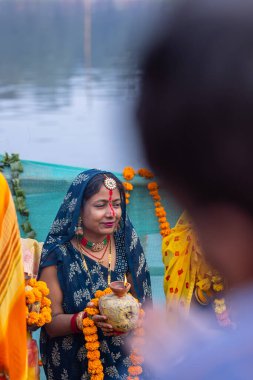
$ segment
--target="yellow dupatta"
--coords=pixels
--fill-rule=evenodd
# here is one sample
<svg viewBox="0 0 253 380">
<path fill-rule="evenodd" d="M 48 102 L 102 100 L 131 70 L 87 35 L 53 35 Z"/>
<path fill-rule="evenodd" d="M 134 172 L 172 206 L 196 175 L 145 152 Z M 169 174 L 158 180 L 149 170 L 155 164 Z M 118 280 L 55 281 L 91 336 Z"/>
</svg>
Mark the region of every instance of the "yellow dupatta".
<svg viewBox="0 0 253 380">
<path fill-rule="evenodd" d="M 26 313 L 23 269 L 21 253 L 20 237 L 15 209 L 12 197 L 7 182 L 0 172 L 0 378 L 4 378 L 8 376 L 9 380 L 21 380 L 26 379 L 27 373 L 27 352 L 26 347 L 27 343 L 26 328 Z"/>
<path fill-rule="evenodd" d="M 207 263 L 203 255 L 192 225 L 188 218 L 186 213 L 184 212 L 179 219 L 176 225 L 171 231 L 170 235 L 164 238 L 162 244 L 162 257 L 165 268 L 164 283 L 164 289 L 167 305 L 180 306 L 188 313 L 190 306 L 194 290 L 198 289 L 199 302 L 205 304 L 204 302 L 213 295 L 213 290 L 220 287 L 218 291 L 223 289 L 223 285 L 220 284 L 221 278 L 217 274 Z"/>
</svg>

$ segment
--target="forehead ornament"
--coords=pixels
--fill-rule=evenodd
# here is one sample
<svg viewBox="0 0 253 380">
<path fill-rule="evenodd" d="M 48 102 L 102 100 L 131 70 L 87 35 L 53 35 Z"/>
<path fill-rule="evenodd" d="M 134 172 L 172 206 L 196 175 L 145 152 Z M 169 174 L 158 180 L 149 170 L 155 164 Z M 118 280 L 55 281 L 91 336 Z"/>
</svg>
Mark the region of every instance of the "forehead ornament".
<svg viewBox="0 0 253 380">
<path fill-rule="evenodd" d="M 113 190 L 117 188 L 117 184 L 115 180 L 115 179 L 105 176 L 104 182 L 104 186 L 109 190 Z"/>
</svg>

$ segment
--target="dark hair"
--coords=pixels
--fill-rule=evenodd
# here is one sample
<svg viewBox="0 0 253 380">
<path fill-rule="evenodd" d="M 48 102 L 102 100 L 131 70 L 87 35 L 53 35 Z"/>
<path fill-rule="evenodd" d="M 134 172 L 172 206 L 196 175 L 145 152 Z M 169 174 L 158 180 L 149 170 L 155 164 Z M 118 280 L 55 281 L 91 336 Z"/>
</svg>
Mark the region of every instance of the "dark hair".
<svg viewBox="0 0 253 380">
<path fill-rule="evenodd" d="M 235 202 L 241 207 L 245 207 L 253 213 L 253 37 L 253 8 L 250 1 L 236 0 L 189 0 L 177 7 L 162 33 L 148 50 L 142 62 L 142 72 L 138 114 L 139 126 L 149 162 L 158 175 L 170 186 L 176 185 L 198 202 L 213 202 L 222 201 Z"/>
<path fill-rule="evenodd" d="M 98 193 L 105 180 L 105 174 L 101 173 L 100 173 L 96 175 L 89 181 L 84 194 L 83 202 L 87 201 L 89 199 L 94 195 Z M 116 182 L 117 183 L 117 187 L 120 193 L 121 202 L 125 202 L 125 192 L 124 187 L 121 181 L 113 174 L 107 171 L 106 176 L 113 178 Z"/>
</svg>

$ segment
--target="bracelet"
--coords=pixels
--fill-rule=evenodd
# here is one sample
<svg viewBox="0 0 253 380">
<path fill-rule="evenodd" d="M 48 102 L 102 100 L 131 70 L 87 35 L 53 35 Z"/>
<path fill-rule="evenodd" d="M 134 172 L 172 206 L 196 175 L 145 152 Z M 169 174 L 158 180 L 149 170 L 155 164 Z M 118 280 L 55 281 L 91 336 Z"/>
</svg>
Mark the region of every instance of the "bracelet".
<svg viewBox="0 0 253 380">
<path fill-rule="evenodd" d="M 74 333 L 79 333 L 80 331 L 78 327 L 77 326 L 76 320 L 78 316 L 79 313 L 75 313 L 71 318 L 70 323 L 71 332 Z"/>
<path fill-rule="evenodd" d="M 83 329 L 83 322 L 82 324 L 83 319 L 87 317 L 87 313 L 82 311 L 82 312 L 77 313 L 73 314 L 73 315 L 70 322 L 71 329 L 72 333 L 78 333 L 82 331 Z"/>
</svg>

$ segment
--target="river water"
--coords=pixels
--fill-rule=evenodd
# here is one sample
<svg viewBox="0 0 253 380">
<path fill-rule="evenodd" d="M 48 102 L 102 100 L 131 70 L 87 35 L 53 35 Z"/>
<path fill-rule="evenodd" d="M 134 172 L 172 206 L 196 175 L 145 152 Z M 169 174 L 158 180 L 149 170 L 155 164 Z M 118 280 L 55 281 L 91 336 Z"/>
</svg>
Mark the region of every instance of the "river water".
<svg viewBox="0 0 253 380">
<path fill-rule="evenodd" d="M 137 63 L 143 40 L 159 9 L 159 1 L 144 0 L 3 0 L 0 3 L 0 46 L 1 50 L 0 71 L 0 153 L 19 153 L 22 159 L 76 166 L 85 168 L 96 167 L 120 172 L 124 166 L 131 165 L 137 169 L 146 164 L 135 127 L 134 112 L 135 100 L 138 89 L 138 67 Z"/>
</svg>

